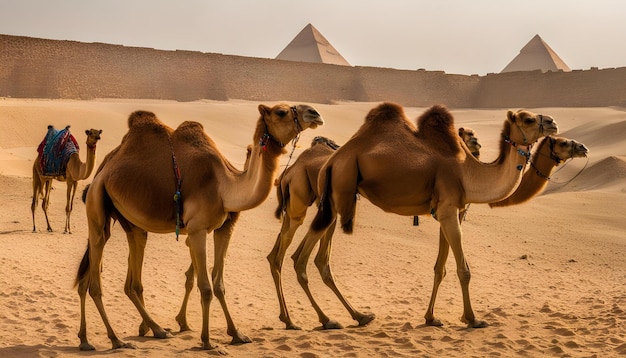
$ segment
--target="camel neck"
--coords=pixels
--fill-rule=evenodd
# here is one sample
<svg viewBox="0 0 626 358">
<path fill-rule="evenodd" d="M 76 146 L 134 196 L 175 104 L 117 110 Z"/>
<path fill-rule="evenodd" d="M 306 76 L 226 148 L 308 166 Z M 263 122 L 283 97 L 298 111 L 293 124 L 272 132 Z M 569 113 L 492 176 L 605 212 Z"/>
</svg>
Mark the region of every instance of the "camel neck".
<svg viewBox="0 0 626 358">
<path fill-rule="evenodd" d="M 464 163 L 467 175 L 463 175 L 464 185 L 466 192 L 465 203 L 487 203 L 502 200 L 512 193 L 519 184 L 529 156 L 529 146 L 521 146 L 510 141 L 497 160 L 491 163 L 483 163 L 476 160 L 472 157 L 467 157 Z"/>
</svg>

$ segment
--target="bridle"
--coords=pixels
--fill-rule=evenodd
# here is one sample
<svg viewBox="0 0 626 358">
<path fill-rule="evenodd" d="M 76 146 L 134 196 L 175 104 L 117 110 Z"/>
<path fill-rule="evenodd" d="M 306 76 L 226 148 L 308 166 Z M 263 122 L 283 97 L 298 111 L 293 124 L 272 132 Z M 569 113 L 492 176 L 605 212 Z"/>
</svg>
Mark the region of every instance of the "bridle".
<svg viewBox="0 0 626 358">
<path fill-rule="evenodd" d="M 267 144 L 268 140 L 272 140 L 275 143 L 282 148 L 286 145 L 280 141 L 273 136 L 268 129 L 267 123 L 264 122 L 265 128 L 264 133 L 260 139 L 259 144 L 263 150 L 263 151 L 267 150 Z M 301 133 L 303 129 L 299 122 L 298 117 L 297 108 L 295 105 L 290 107 L 290 109 L 293 115 L 294 127 L 297 134 L 292 141 L 292 145 L 293 145 L 295 149 L 295 145 L 299 139 Z"/>
<path fill-rule="evenodd" d="M 530 161 L 531 149 L 532 145 L 523 145 L 527 147 L 527 150 L 520 149 L 521 145 L 519 145 L 515 142 L 511 140 L 508 136 L 505 136 L 504 139 L 505 142 L 515 148 L 516 148 L 516 152 L 520 155 L 525 158 L 525 164 L 523 165 L 519 164 L 516 168 L 517 170 L 522 171 L 527 163 Z M 526 138 L 523 140 L 526 141 Z"/>
<path fill-rule="evenodd" d="M 550 151 L 548 155 L 550 159 L 554 160 L 556 167 L 563 163 L 566 163 L 555 171 L 552 175 L 556 174 L 566 166 L 568 162 L 568 159 L 573 159 L 574 157 L 575 146 L 574 141 L 569 141 L 572 143 L 570 153 L 570 157 L 567 159 L 561 159 L 555 152 L 554 147 L 556 143 L 556 139 L 550 136 L 545 139 L 549 141 L 549 147 Z M 547 181 L 550 181 L 556 184 L 567 184 L 575 179 L 586 167 L 588 163 L 589 159 L 587 156 L 587 161 L 581 170 L 575 175 L 570 179 L 564 182 L 556 182 L 551 180 L 551 176 L 544 174 L 534 165 L 533 161 L 530 161 L 530 164 L 535 171 L 536 175 Z M 540 152 L 539 152 L 538 155 L 546 156 Z"/>
</svg>

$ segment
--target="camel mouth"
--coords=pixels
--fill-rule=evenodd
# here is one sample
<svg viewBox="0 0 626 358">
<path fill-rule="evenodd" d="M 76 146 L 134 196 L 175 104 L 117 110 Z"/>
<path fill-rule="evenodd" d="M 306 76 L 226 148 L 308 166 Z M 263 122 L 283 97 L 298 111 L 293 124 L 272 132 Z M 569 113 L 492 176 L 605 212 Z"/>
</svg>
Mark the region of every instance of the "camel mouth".
<svg viewBox="0 0 626 358">
<path fill-rule="evenodd" d="M 575 147 L 574 154 L 575 157 L 587 157 L 589 152 L 589 151 L 584 145 L 580 144 Z"/>
<path fill-rule="evenodd" d="M 547 126 L 544 125 L 543 129 L 542 130 L 542 134 L 545 136 L 554 135 L 558 134 L 559 130 L 557 125 L 556 124 L 551 124 Z"/>
<path fill-rule="evenodd" d="M 320 115 L 316 113 L 314 114 L 306 113 L 303 117 L 304 122 L 317 125 L 322 125 L 324 124 L 324 120 L 323 119 Z"/>
</svg>

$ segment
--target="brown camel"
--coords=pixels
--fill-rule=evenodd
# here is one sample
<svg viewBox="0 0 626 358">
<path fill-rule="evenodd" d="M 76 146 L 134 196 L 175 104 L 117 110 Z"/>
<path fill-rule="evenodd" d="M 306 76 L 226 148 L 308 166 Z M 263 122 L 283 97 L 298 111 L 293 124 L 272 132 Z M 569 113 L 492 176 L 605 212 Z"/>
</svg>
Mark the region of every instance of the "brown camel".
<svg viewBox="0 0 626 358">
<path fill-rule="evenodd" d="M 338 214 L 343 231 L 350 234 L 353 230 L 357 193 L 385 211 L 403 215 L 421 215 L 430 214 L 439 221 L 444 242 L 440 242 L 440 252 L 434 275 L 441 274 L 449 248 L 453 251 L 462 290 L 464 307 L 462 319 L 469 327 L 486 327 L 486 322 L 476 319 L 471 306 L 469 292 L 470 270 L 463 252 L 459 212 L 467 203 L 487 203 L 501 200 L 511 194 L 518 184 L 530 154 L 530 146 L 542 136 L 557 133 L 558 127 L 551 117 L 524 111 L 508 111 L 502 132 L 499 157 L 493 162 L 486 164 L 474 158 L 455 132 L 451 114 L 443 106 L 433 106 L 418 119 L 418 130 L 407 120 L 402 107 L 391 103 L 385 103 L 370 111 L 362 127 L 324 164 L 319 175 L 318 188 L 321 196 L 318 211 L 304 239 L 293 256 L 298 279 L 317 313 L 324 328 L 342 328 L 340 324 L 326 316 L 314 299 L 309 289 L 306 268 L 311 252 L 319 240 L 320 246 L 315 262 L 325 284 L 330 287 L 359 325 L 365 325 L 374 319 L 374 315 L 361 313 L 354 309 L 337 288 L 329 262 L 333 232 Z M 425 316 L 427 325 L 442 325 L 434 316 L 433 310 L 436 291 L 434 287 L 430 305 Z"/>
<path fill-rule="evenodd" d="M 521 182 L 513 194 L 503 200 L 497 202 L 489 203 L 489 207 L 501 207 L 519 204 L 527 201 L 539 194 L 544 190 L 548 183 L 552 170 L 557 166 L 569 159 L 587 156 L 588 150 L 585 145 L 576 141 L 561 137 L 548 136 L 540 142 L 533 154 L 530 162 L 531 166 L 524 174 Z"/>
<path fill-rule="evenodd" d="M 108 321 L 102 299 L 100 270 L 104 246 L 110 234 L 110 219 L 118 220 L 126 233 L 129 244 L 129 267 L 124 290 L 141 315 L 144 322 L 158 338 L 169 337 L 168 333 L 151 318 L 144 306 L 141 272 L 147 231 L 163 233 L 176 231 L 187 235 L 186 243 L 189 248 L 194 270 L 197 274 L 197 285 L 201 295 L 202 319 L 201 339 L 203 349 L 216 348 L 209 340 L 209 306 L 214 292 L 223 309 L 228 324 L 227 333 L 233 337 L 232 343 L 247 343 L 251 340 L 237 330 L 227 308 L 223 278 L 224 261 L 231 235 L 240 212 L 258 206 L 269 194 L 281 154 L 285 153 L 284 145 L 297 136 L 300 131 L 323 124 L 323 120 L 315 108 L 305 105 L 292 106 L 279 104 L 272 107 L 258 105 L 260 114 L 254 133 L 252 150 L 247 170 L 239 171 L 219 152 L 214 143 L 205 133 L 201 124 L 194 122 L 184 122 L 175 130 L 161 123 L 153 113 L 142 111 L 133 112 L 129 118 L 129 130 L 118 147 L 106 156 L 86 195 L 86 208 L 89 233 L 88 246 L 78 271 L 76 281 L 81 302 L 81 320 L 79 334 L 81 350 L 94 350 L 93 346 L 87 341 L 85 306 L 86 295 L 88 290 L 105 324 L 112 348 L 133 347 L 119 339 Z M 214 232 L 214 265 L 211 285 L 207 269 L 206 236 L 208 232 Z"/>
<path fill-rule="evenodd" d="M 277 180 L 277 195 L 278 205 L 275 214 L 278 219 L 283 218 L 281 230 L 278 235 L 273 249 L 267 257 L 270 264 L 270 268 L 276 288 L 280 310 L 279 319 L 286 324 L 286 329 L 301 329 L 291 321 L 286 304 L 282 288 L 282 267 L 286 251 L 291 244 L 296 231 L 303 224 L 307 209 L 318 199 L 317 186 L 318 174 L 325 161 L 340 147 L 335 142 L 319 135 L 312 141 L 311 146 L 300 155 L 295 163 L 282 174 Z M 472 128 L 459 128 L 459 135 L 468 147 L 474 156 L 478 158 L 481 146 Z"/>
<path fill-rule="evenodd" d="M 276 189 L 278 204 L 275 214 L 278 219 L 283 218 L 281 230 L 277 237 L 274 247 L 267 257 L 276 288 L 280 309 L 280 320 L 285 323 L 287 329 L 301 329 L 293 324 L 287 310 L 282 289 L 281 277 L 282 265 L 286 251 L 292 241 L 296 231 L 303 223 L 308 208 L 318 199 L 317 190 L 318 173 L 324 163 L 339 147 L 335 142 L 327 138 L 319 136 L 312 141 L 310 148 L 302 152 L 296 161 L 279 177 Z"/>
<path fill-rule="evenodd" d="M 52 188 L 52 181 L 55 180 L 66 182 L 67 186 L 67 199 L 65 211 L 66 213 L 66 221 L 64 233 L 71 233 L 70 222 L 70 218 L 73 207 L 73 203 L 78 181 L 88 178 L 91 174 L 95 165 L 96 151 L 96 144 L 101 138 L 102 130 L 91 129 L 85 131 L 87 138 L 86 140 L 87 150 L 86 162 L 81 162 L 78 150 L 71 155 L 65 167 L 65 170 L 60 175 L 48 176 L 43 174 L 40 165 L 41 154 L 39 154 L 36 159 L 33 166 L 33 194 L 31 208 L 33 224 L 33 232 L 36 232 L 35 217 L 35 212 L 40 196 L 42 199 L 42 207 L 46 220 L 48 233 L 53 231 L 48 218 L 48 211 L 50 195 Z"/>
<path fill-rule="evenodd" d="M 474 130 L 470 128 L 466 127 L 461 127 L 458 131 L 459 135 L 470 151 L 475 158 L 480 160 L 480 150 L 482 146 L 479 142 Z"/>
</svg>

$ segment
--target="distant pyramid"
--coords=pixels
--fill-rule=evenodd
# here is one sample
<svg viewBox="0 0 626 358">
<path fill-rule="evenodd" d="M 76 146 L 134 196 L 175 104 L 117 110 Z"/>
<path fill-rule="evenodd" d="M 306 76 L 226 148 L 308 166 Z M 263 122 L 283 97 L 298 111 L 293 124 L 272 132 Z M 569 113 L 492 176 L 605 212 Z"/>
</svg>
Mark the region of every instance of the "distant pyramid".
<svg viewBox="0 0 626 358">
<path fill-rule="evenodd" d="M 520 51 L 520 52 L 500 73 L 519 71 L 526 71 L 541 70 L 542 72 L 553 71 L 564 71 L 568 72 L 572 70 L 539 35 L 535 35 Z"/>
<path fill-rule="evenodd" d="M 306 62 L 320 63 L 340 65 L 351 66 L 345 59 L 329 42 L 317 29 L 309 23 L 278 55 L 275 59 L 284 60 Z"/>
</svg>

